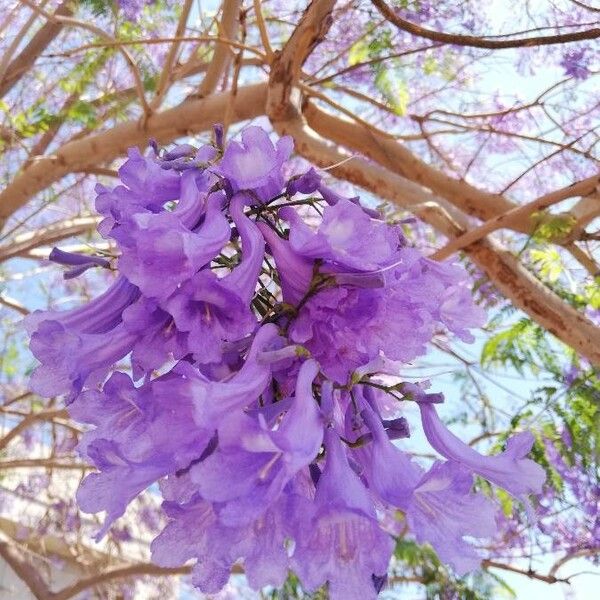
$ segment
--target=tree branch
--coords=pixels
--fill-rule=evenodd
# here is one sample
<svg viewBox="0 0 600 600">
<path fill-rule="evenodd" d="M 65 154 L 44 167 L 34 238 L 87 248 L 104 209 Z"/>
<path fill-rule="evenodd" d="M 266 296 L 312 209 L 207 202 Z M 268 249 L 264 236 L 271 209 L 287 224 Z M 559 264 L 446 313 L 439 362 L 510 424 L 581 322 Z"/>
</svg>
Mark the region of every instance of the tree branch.
<svg viewBox="0 0 600 600">
<path fill-rule="evenodd" d="M 324 38 L 332 23 L 332 18 L 331 14 L 335 5 L 335 0 L 312 0 L 304 12 L 298 24 L 282 50 L 275 53 L 270 75 L 267 113 L 272 122 L 288 118 L 289 100 L 293 85 L 297 82 L 300 76 L 302 66 L 310 54 Z"/>
<path fill-rule="evenodd" d="M 0 293 L 0 304 L 6 307 L 16 311 L 22 315 L 26 316 L 31 313 L 27 308 L 14 299 L 6 296 Z"/>
<path fill-rule="evenodd" d="M 33 249 L 43 245 L 52 245 L 59 241 L 93 231 L 94 231 L 101 218 L 95 216 L 86 216 L 57 222 L 46 226 L 31 232 L 24 233 L 17 236 L 7 243 L 0 246 L 0 264 L 5 261 L 14 257 L 25 256 Z"/>
<path fill-rule="evenodd" d="M 513 209 L 488 221 L 482 225 L 453 240 L 444 247 L 433 254 L 432 259 L 443 260 L 459 250 L 463 249 L 493 232 L 499 229 L 505 228 L 531 217 L 534 212 L 540 211 L 569 198 L 589 195 L 596 190 L 600 182 L 600 174 L 572 184 L 566 187 L 544 195 L 531 202 Z"/>
<path fill-rule="evenodd" d="M 65 409 L 53 409 L 30 414 L 26 416 L 7 433 L 4 437 L 0 438 L 0 452 L 15 438 L 28 428 L 38 422 L 51 421 L 57 418 L 69 418 Z"/>
<path fill-rule="evenodd" d="M 426 29 L 401 17 L 382 0 L 371 0 L 383 17 L 400 29 L 419 37 L 442 43 L 486 49 L 501 49 L 562 44 L 579 41 L 600 38 L 600 28 L 569 33 L 517 39 L 503 40 L 487 39 L 483 37 L 468 35 L 450 34 Z"/>
<path fill-rule="evenodd" d="M 172 568 L 160 567 L 151 563 L 146 563 L 111 569 L 103 572 L 80 580 L 72 585 L 52 594 L 50 600 L 68 600 L 85 590 L 92 587 L 118 579 L 136 576 L 150 575 L 153 576 L 166 576 L 181 575 L 190 573 L 192 567 L 186 566 Z"/>
<path fill-rule="evenodd" d="M 213 57 L 197 92 L 192 97 L 203 98 L 208 96 L 214 92 L 232 57 L 231 49 L 228 44 L 222 43 L 217 43 Z M 235 38 L 239 24 L 238 18 L 240 7 L 240 0 L 223 0 L 222 16 L 220 23 L 219 37 L 224 37 L 232 40 Z"/>
<path fill-rule="evenodd" d="M 142 127 L 137 120 L 126 122 L 107 131 L 87 136 L 81 139 L 63 144 L 53 155 L 45 156 L 34 162 L 14 179 L 0 194 L 0 229 L 9 216 L 26 203 L 29 198 L 70 173 L 85 170 L 98 164 L 107 163 L 126 153 L 127 148 L 134 146 L 145 147 L 149 138 L 153 137 L 160 143 L 168 143 L 178 138 L 208 130 L 221 116 L 231 97 L 231 93 L 223 93 L 199 100 L 185 101 L 174 108 L 152 115 Z M 239 89 L 232 103 L 232 122 L 244 121 L 265 113 L 267 85 L 263 83 L 246 86 Z"/>
<path fill-rule="evenodd" d="M 159 107 L 168 88 L 169 83 L 173 77 L 173 68 L 181 43 L 179 39 L 183 34 L 185 30 L 192 5 L 192 0 L 185 0 L 175 32 L 175 39 L 171 45 L 164 63 L 162 69 L 159 81 L 157 85 L 156 94 L 150 106 L 154 109 Z"/>
<path fill-rule="evenodd" d="M 386 168 L 429 189 L 438 195 L 443 197 L 465 213 L 483 220 L 487 220 L 515 208 L 514 204 L 501 195 L 482 191 L 464 181 L 456 180 L 428 165 L 403 145 L 382 132 L 378 135 L 373 128 L 366 128 L 344 118 L 332 114 L 316 106 L 315 102 L 305 102 L 302 111 L 310 127 L 321 136 L 345 147 L 352 151 L 361 153 Z M 519 230 L 526 229 L 519 224 Z"/>
<path fill-rule="evenodd" d="M 93 24 L 70 17 L 51 14 L 39 7 L 30 0 L 19 0 L 45 17 L 49 22 L 59 24 L 71 26 L 84 29 L 109 42 L 116 42 L 116 40 L 102 29 Z M 123 56 L 128 66 L 134 80 L 137 93 L 145 115 L 150 116 L 152 111 L 146 100 L 145 96 L 144 87 L 140 71 L 133 57 L 126 48 L 118 43 L 115 47 Z"/>
<path fill-rule="evenodd" d="M 552 575 L 544 575 L 536 572 L 530 569 L 526 570 L 506 564 L 487 559 L 482 561 L 482 568 L 495 568 L 504 570 L 523 575 L 531 579 L 535 579 L 549 584 L 562 583 L 570 583 L 568 579 L 564 579 L 558 578 Z"/>
<path fill-rule="evenodd" d="M 551 568 L 549 572 L 549 576 L 555 576 L 558 571 L 563 565 L 572 560 L 579 558 L 590 556 L 594 556 L 600 554 L 600 546 L 593 548 L 588 548 L 573 552 L 570 553 L 555 562 Z"/>
<path fill-rule="evenodd" d="M 61 31 L 64 24 L 55 20 L 53 21 L 48 21 L 39 29 L 19 55 L 9 64 L 3 76 L 0 80 L 0 98 L 6 95 L 31 67 L 40 55 L 57 36 Z M 53 16 L 60 17 L 67 17 L 73 14 L 71 8 L 71 1 L 67 0 L 62 2 L 56 10 Z"/>
<path fill-rule="evenodd" d="M 28 588 L 37 600 L 51 600 L 52 594 L 49 588 L 39 574 L 38 570 L 23 557 L 23 553 L 11 543 L 0 541 L 0 556 L 10 567 L 19 578 Z"/>
<path fill-rule="evenodd" d="M 37 459 L 19 459 L 0 461 L 0 471 L 8 469 L 33 468 L 42 468 L 66 470 L 79 470 L 83 471 L 94 470 L 93 466 L 85 464 L 78 464 L 70 462 L 62 462 L 55 459 L 45 458 L 41 458 Z"/>
</svg>

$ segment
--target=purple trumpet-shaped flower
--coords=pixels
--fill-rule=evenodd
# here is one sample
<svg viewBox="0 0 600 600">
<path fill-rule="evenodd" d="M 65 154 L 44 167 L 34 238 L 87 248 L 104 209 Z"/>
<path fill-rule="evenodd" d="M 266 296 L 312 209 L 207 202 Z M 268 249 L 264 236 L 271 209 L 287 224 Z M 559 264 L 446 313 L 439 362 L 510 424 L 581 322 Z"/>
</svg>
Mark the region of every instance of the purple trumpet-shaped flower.
<svg viewBox="0 0 600 600">
<path fill-rule="evenodd" d="M 470 544 L 463 537 L 490 538 L 497 532 L 496 519 L 496 508 L 492 502 L 482 494 L 472 492 L 473 478 L 471 472 L 453 461 L 443 463 L 437 461 L 422 478 L 414 490 L 411 502 L 406 512 L 407 524 L 419 543 L 430 543 L 443 561 L 451 564 L 459 576 L 480 567 L 481 558 Z"/>
<path fill-rule="evenodd" d="M 317 190 L 321 183 L 321 177 L 314 168 L 311 167 L 308 171 L 303 174 L 291 178 L 286 188 L 286 192 L 290 197 L 298 193 L 307 194 L 311 194 Z"/>
<path fill-rule="evenodd" d="M 129 158 L 119 170 L 119 175 L 124 185 L 118 186 L 111 190 L 100 184 L 96 186 L 97 197 L 95 205 L 97 210 L 104 218 L 98 228 L 103 237 L 108 237 L 114 228 L 134 214 L 147 212 L 156 213 L 162 211 L 165 203 L 178 199 L 180 192 L 180 178 L 178 174 L 171 171 L 165 171 L 150 157 L 143 157 L 137 148 L 133 148 L 128 151 Z"/>
<path fill-rule="evenodd" d="M 75 400 L 69 408 L 71 416 L 79 421 L 90 423 L 96 427 L 83 435 L 79 447 L 80 451 L 91 460 L 100 471 L 87 476 L 79 488 L 77 496 L 80 507 L 86 512 L 106 511 L 106 519 L 97 539 L 101 538 L 115 520 L 123 514 L 127 506 L 138 494 L 160 478 L 186 467 L 202 454 L 212 435 L 212 431 L 198 427 L 193 420 L 193 399 L 183 394 L 172 394 L 179 376 L 168 374 L 137 389 L 127 375 L 116 371 L 106 383 L 102 392 L 90 390 Z"/>
<path fill-rule="evenodd" d="M 460 575 L 478 567 L 481 559 L 469 544 L 464 540 L 464 536 L 489 537 L 496 533 L 495 516 L 495 506 L 484 495 L 472 493 L 472 473 L 457 463 L 436 463 L 426 473 L 405 454 L 390 442 L 378 417 L 372 409 L 366 407 L 361 413 L 373 436 L 372 446 L 364 451 L 367 455 L 367 476 L 370 486 L 382 501 L 400 509 L 405 513 L 410 530 L 419 542 L 431 544 L 443 560 L 452 564 Z"/>
<path fill-rule="evenodd" d="M 233 269 L 231 273 L 223 279 L 224 285 L 235 292 L 245 304 L 249 305 L 254 295 L 264 258 L 265 242 L 260 229 L 244 214 L 243 209 L 246 203 L 249 203 L 250 199 L 247 195 L 239 194 L 232 199 L 230 205 L 230 213 L 239 233 L 242 243 L 242 260 L 240 265 Z"/>
<path fill-rule="evenodd" d="M 282 171 L 283 164 L 288 160 L 293 148 L 293 142 L 291 137 L 280 138 L 274 146 L 266 132 L 259 127 L 248 127 L 242 134 L 242 144 L 231 142 L 226 149 L 217 172 L 229 181 L 234 192 L 248 190 L 254 192 L 260 201 L 266 202 L 281 192 L 284 186 Z"/>
<path fill-rule="evenodd" d="M 313 396 L 311 386 L 319 368 L 315 361 L 310 360 L 303 363 L 298 374 L 295 396 L 289 408 L 275 430 L 270 429 L 260 414 L 258 420 L 242 414 L 228 418 L 218 432 L 219 444 L 217 450 L 206 459 L 191 469 L 191 478 L 196 484 L 202 497 L 209 501 L 222 503 L 218 510 L 221 523 L 228 525 L 242 525 L 255 520 L 275 501 L 295 474 L 314 460 L 320 449 L 323 436 L 323 425 L 318 406 Z"/>
<path fill-rule="evenodd" d="M 224 586 L 229 578 L 233 565 L 237 560 L 242 559 L 245 573 L 251 586 L 256 589 L 269 585 L 280 586 L 284 583 L 289 567 L 289 560 L 285 545 L 292 532 L 291 526 L 294 521 L 292 496 L 282 496 L 255 521 L 241 527 L 229 527 L 220 522 L 214 505 L 197 495 L 183 505 L 168 501 L 163 504 L 163 508 L 171 520 L 163 531 L 152 543 L 152 560 L 163 567 L 177 567 L 193 558 L 197 561 L 192 571 L 192 582 L 206 593 L 216 593 Z"/>
<path fill-rule="evenodd" d="M 137 148 L 131 148 L 128 152 L 129 159 L 119 168 L 119 176 L 121 180 L 129 189 L 140 197 L 145 199 L 146 204 L 155 209 L 160 208 L 165 202 L 178 199 L 180 190 L 180 177 L 174 173 L 161 169 L 153 158 L 142 155 Z"/>
<path fill-rule="evenodd" d="M 120 275 L 104 293 L 87 304 L 69 311 L 35 311 L 26 317 L 24 324 L 29 334 L 33 334 L 43 321 L 58 321 L 67 329 L 80 333 L 97 334 L 109 331 L 118 325 L 122 319 L 122 312 L 139 298 L 140 294 L 138 288 L 133 285 L 125 278 Z"/>
<path fill-rule="evenodd" d="M 194 408 L 194 419 L 199 426 L 217 429 L 223 420 L 234 411 L 244 408 L 254 403 L 265 389 L 271 377 L 271 368 L 269 364 L 261 363 L 258 359 L 258 354 L 268 348 L 278 340 L 277 328 L 271 324 L 266 324 L 259 329 L 255 336 L 247 357 L 241 369 L 225 380 L 221 381 L 210 379 L 195 369 L 190 363 L 183 361 L 178 364 L 174 370 L 185 377 L 180 384 L 178 392 L 188 394 L 193 398 Z"/>
<path fill-rule="evenodd" d="M 166 311 L 173 316 L 173 320 L 178 331 L 187 332 L 187 348 L 200 363 L 218 362 L 222 359 L 224 343 L 241 340 L 254 331 L 256 321 L 247 304 L 229 287 L 210 270 L 205 269 L 198 272 L 180 286 L 163 304 Z"/>
<path fill-rule="evenodd" d="M 313 262 L 297 254 L 292 248 L 289 241 L 283 239 L 272 229 L 264 223 L 256 223 L 264 238 L 269 245 L 270 251 L 275 260 L 281 283 L 282 292 L 284 301 L 293 304 L 299 303 L 308 291 L 313 275 Z"/>
<path fill-rule="evenodd" d="M 480 308 L 474 305 L 472 297 L 468 289 L 464 287 L 452 287 L 447 289 L 441 299 L 441 303 L 439 309 L 439 320 L 451 331 L 464 342 L 471 343 L 476 339 L 468 330 L 476 326 L 484 326 L 486 319 L 485 312 Z"/>
<path fill-rule="evenodd" d="M 347 201 L 360 207 L 363 212 L 370 217 L 376 219 L 381 219 L 381 215 L 377 210 L 361 205 L 359 196 L 349 197 L 344 196 L 328 186 L 322 183 L 318 187 L 318 191 L 329 206 L 334 206 L 340 201 L 344 202 Z"/>
<path fill-rule="evenodd" d="M 194 567 L 192 575 L 192 583 L 207 593 L 216 593 L 225 585 L 230 575 L 231 568 L 236 559 L 234 548 L 239 541 L 238 531 L 220 526 L 212 505 L 197 496 L 183 505 L 174 502 L 164 502 L 162 508 L 170 519 L 168 525 L 151 544 L 153 562 L 163 567 L 176 567 L 184 564 L 193 557 L 198 561 Z"/>
<path fill-rule="evenodd" d="M 131 356 L 131 362 L 134 379 L 139 380 L 142 376 L 151 374 L 171 359 L 179 360 L 189 354 L 187 333 L 178 330 L 174 325 L 172 316 L 160 307 L 156 299 L 143 297 L 124 310 L 122 316 L 124 327 L 127 331 L 135 335 L 135 339 Z"/>
<path fill-rule="evenodd" d="M 392 443 L 387 436 L 383 425 L 378 415 L 367 405 L 360 413 L 372 436 L 372 443 L 360 450 L 359 459 L 365 467 L 365 473 L 370 488 L 381 500 L 402 510 L 407 511 L 412 501 L 412 495 L 423 475 L 423 469 L 413 462 L 411 458 Z"/>
<path fill-rule="evenodd" d="M 99 266 L 105 268 L 110 268 L 110 262 L 104 258 L 88 255 L 63 251 L 55 247 L 50 253 L 49 260 L 56 263 L 73 267 L 63 274 L 64 279 L 71 279 L 77 277 L 82 274 L 87 270 L 95 266 Z"/>
<path fill-rule="evenodd" d="M 426 437 L 433 448 L 446 458 L 462 465 L 502 488 L 517 498 L 524 500 L 528 494 L 539 494 L 546 477 L 543 468 L 530 459 L 525 458 L 531 449 L 534 441 L 533 435 L 529 432 L 523 432 L 515 435 L 508 439 L 505 451 L 495 456 L 483 456 L 462 441 L 447 429 L 441 421 L 433 404 L 429 403 L 419 403 L 423 427 Z"/>
<path fill-rule="evenodd" d="M 133 303 L 139 296 L 139 290 L 120 276 L 106 292 L 88 304 L 70 311 L 59 312 L 51 311 L 45 312 L 37 311 L 25 318 L 25 325 L 31 336 L 30 349 L 41 364 L 35 369 L 31 379 L 32 389 L 44 396 L 69 394 L 71 398 L 82 390 L 86 384 L 102 379 L 112 365 L 128 353 L 136 337 L 124 329 L 121 322 L 123 310 Z"/>
<path fill-rule="evenodd" d="M 102 381 L 110 367 L 129 352 L 136 338 L 125 330 L 122 324 L 104 334 L 87 334 L 67 329 L 60 321 L 47 320 L 41 322 L 31 337 L 30 348 L 33 354 L 41 363 L 33 372 L 30 382 L 31 389 L 42 396 L 68 395 L 68 399 L 72 400 L 84 387 Z"/>
<path fill-rule="evenodd" d="M 328 429 L 325 436 L 326 465 L 318 480 L 314 502 L 305 508 L 306 514 L 302 515 L 303 525 L 299 525 L 295 539 L 296 545 L 292 560 L 293 567 L 306 590 L 315 590 L 325 582 L 329 583 L 329 593 L 332 600 L 364 600 L 377 597 L 377 591 L 373 583 L 373 576 L 385 575 L 393 547 L 392 539 L 379 527 L 374 507 L 363 484 L 351 468 L 338 436 L 333 429 Z"/>
<path fill-rule="evenodd" d="M 381 309 L 383 298 L 382 291 L 375 289 L 345 287 L 329 287 L 318 292 L 308 299 L 290 326 L 290 338 L 295 342 L 304 345 L 319 362 L 325 375 L 341 384 L 346 384 L 354 370 L 375 358 L 380 352 L 378 313 Z"/>
<path fill-rule="evenodd" d="M 290 223 L 290 242 L 293 249 L 301 255 L 311 259 L 319 258 L 353 270 L 366 271 L 376 270 L 394 260 L 400 241 L 398 232 L 384 222 L 371 220 L 360 207 L 344 198 L 334 205 L 326 207 L 323 213 L 323 219 L 316 233 L 301 219 L 299 214 L 291 207 L 281 208 L 280 215 Z"/>
<path fill-rule="evenodd" d="M 78 451 L 99 469 L 85 478 L 76 496 L 83 511 L 107 513 L 99 538 L 143 490 L 158 481 L 169 523 L 152 545 L 154 560 L 167 567 L 195 560 L 192 582 L 209 594 L 224 586 L 234 565 L 241 561 L 251 587 L 281 586 L 291 568 L 308 591 L 327 584 L 332 599 L 376 598 L 385 580 L 393 542 L 384 519 L 402 517 L 408 536 L 430 545 L 461 574 L 478 565 L 479 557 L 467 538 L 487 536 L 495 532 L 494 503 L 471 489 L 475 472 L 520 498 L 541 488 L 542 470 L 526 457 L 532 438 L 524 433 L 510 439 L 504 454 L 482 458 L 441 426 L 434 407 L 442 395 L 427 393 L 426 383 L 402 384 L 398 376 L 406 363 L 423 354 L 433 335 L 445 330 L 468 342 L 471 328 L 483 324 L 484 313 L 473 304 L 463 268 L 426 259 L 375 211 L 361 207 L 358 198 L 345 198 L 326 187 L 315 169 L 285 182 L 284 165 L 292 149 L 289 137 L 273 143 L 261 128 L 247 128 L 240 143 L 224 144 L 222 129 L 215 129 L 216 143 L 196 149 L 188 144 L 162 153 L 154 143 L 147 157 L 134 149 L 120 171 L 122 186 L 98 189 L 97 208 L 104 218 L 98 231 L 117 242 L 119 279 L 97 299 L 73 311 L 36 313 L 27 318 L 32 350 L 41 363 L 32 376 L 32 389 L 45 395 L 69 394 L 71 417 L 90 426 L 82 436 Z M 403 401 L 418 401 L 427 440 L 449 460 L 425 470 L 390 441 L 409 437 L 408 423 L 402 415 Z M 54 252 L 52 258 L 81 272 L 92 266 L 109 266 L 105 259 Z M 295 194 L 310 194 L 316 209 L 308 222 L 285 201 Z M 372 391 L 385 375 L 403 398 Z"/>
<path fill-rule="evenodd" d="M 211 195 L 208 200 L 208 205 L 204 219 L 197 231 L 191 231 L 183 224 L 175 213 L 164 212 L 159 214 L 146 213 L 134 215 L 128 225 L 117 228 L 113 235 L 117 241 L 122 252 L 118 262 L 119 270 L 148 297 L 163 299 L 172 294 L 179 285 L 190 278 L 217 255 L 230 238 L 230 228 L 227 220 L 221 211 L 221 200 L 219 196 Z"/>
</svg>

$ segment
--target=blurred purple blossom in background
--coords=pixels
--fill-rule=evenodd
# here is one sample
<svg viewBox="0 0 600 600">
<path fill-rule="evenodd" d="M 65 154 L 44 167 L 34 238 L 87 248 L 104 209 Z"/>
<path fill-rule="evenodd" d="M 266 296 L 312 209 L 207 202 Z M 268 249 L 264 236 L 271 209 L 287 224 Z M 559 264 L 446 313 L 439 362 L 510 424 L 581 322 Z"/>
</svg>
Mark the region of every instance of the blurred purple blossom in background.
<svg viewBox="0 0 600 600">
<path fill-rule="evenodd" d="M 575 79 L 584 80 L 591 74 L 590 68 L 591 60 L 591 54 L 587 47 L 582 48 L 566 50 L 560 63 L 563 68 L 566 76 L 574 77 Z"/>
</svg>

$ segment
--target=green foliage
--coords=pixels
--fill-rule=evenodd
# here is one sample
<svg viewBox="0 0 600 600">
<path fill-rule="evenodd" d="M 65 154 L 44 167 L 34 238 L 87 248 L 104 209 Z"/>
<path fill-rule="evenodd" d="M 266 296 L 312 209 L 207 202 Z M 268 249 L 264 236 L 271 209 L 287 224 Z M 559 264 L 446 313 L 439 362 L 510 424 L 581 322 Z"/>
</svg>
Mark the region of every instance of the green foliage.
<svg viewBox="0 0 600 600">
<path fill-rule="evenodd" d="M 425 587 L 425 598 L 433 600 L 444 598 L 459 598 L 467 600 L 486 600 L 500 597 L 499 592 L 506 597 L 515 597 L 514 591 L 500 578 L 484 570 L 459 578 L 443 565 L 432 548 L 428 545 L 419 545 L 413 541 L 402 538 L 397 541 L 395 553 L 396 562 L 393 566 L 398 582 L 402 582 L 403 577 L 409 581 L 418 579 Z M 394 580 L 393 573 L 390 580 Z"/>
<path fill-rule="evenodd" d="M 512 367 L 524 376 L 528 371 L 536 376 L 542 383 L 533 389 L 527 402 L 516 411 L 506 432 L 498 438 L 498 443 L 491 451 L 499 451 L 507 438 L 513 431 L 524 428 L 532 429 L 537 437 L 530 456 L 546 469 L 549 484 L 560 493 L 564 488 L 562 479 L 546 455 L 545 440 L 553 443 L 568 464 L 597 473 L 600 456 L 600 383 L 599 372 L 594 368 L 582 364 L 575 353 L 548 334 L 543 329 L 528 318 L 520 318 L 489 338 L 482 348 L 481 363 L 485 368 Z M 593 281 L 579 294 L 570 294 L 557 290 L 575 306 L 598 306 L 600 293 L 597 281 Z M 541 270 L 546 277 L 553 279 L 552 273 L 548 273 L 544 270 L 555 266 L 545 266 L 544 261 L 554 262 L 545 254 L 540 254 Z M 567 445 L 562 438 L 563 431 L 568 432 L 571 442 Z M 499 328 L 503 317 L 497 316 L 494 326 Z M 510 508 L 502 503 L 506 513 Z"/>
<path fill-rule="evenodd" d="M 96 111 L 93 105 L 86 101 L 78 100 L 67 110 L 67 117 L 71 120 L 81 124 L 89 128 L 93 128 L 97 124 Z"/>
<path fill-rule="evenodd" d="M 290 572 L 283 586 L 279 589 L 275 589 L 268 593 L 262 593 L 261 596 L 270 600 L 293 600 L 297 599 L 308 600 L 327 600 L 328 596 L 327 587 L 324 586 L 315 592 L 311 593 L 305 592 L 302 588 L 299 580 L 296 575 Z"/>
<path fill-rule="evenodd" d="M 584 287 L 583 294 L 582 292 L 583 301 L 591 308 L 595 310 L 600 310 L 600 277 L 596 276 L 591 282 L 585 284 Z"/>
<path fill-rule="evenodd" d="M 574 382 L 567 392 L 564 407 L 559 406 L 554 409 L 565 425 L 572 440 L 572 445 L 568 448 L 563 445 L 563 452 L 574 465 L 575 455 L 580 458 L 584 468 L 594 468 L 600 460 L 600 381 L 596 372 L 590 372 Z"/>
<path fill-rule="evenodd" d="M 375 84 L 377 88 L 382 94 L 394 112 L 400 116 L 404 116 L 407 111 L 408 104 L 410 97 L 406 82 L 400 79 L 391 72 L 383 68 L 379 69 L 375 79 Z"/>
<path fill-rule="evenodd" d="M 82 94 L 85 90 L 94 80 L 96 75 L 106 63 L 109 57 L 115 53 L 115 49 L 107 48 L 100 51 L 90 51 L 85 54 L 82 60 L 69 71 L 68 75 L 59 82 L 59 87 L 69 94 Z"/>
<path fill-rule="evenodd" d="M 572 215 L 562 215 L 558 216 L 541 213 L 533 213 L 532 217 L 538 221 L 532 238 L 539 243 L 559 241 L 568 235 L 571 231 L 576 222 L 576 218 Z"/>
<path fill-rule="evenodd" d="M 350 49 L 348 55 L 348 65 L 353 66 L 369 59 L 370 53 L 369 44 L 363 39 L 359 39 Z"/>
<path fill-rule="evenodd" d="M 534 249 L 530 250 L 530 256 L 533 262 L 538 266 L 540 275 L 550 283 L 556 283 L 564 270 L 564 266 L 561 255 L 555 247 L 551 246 L 539 249 Z"/>
<path fill-rule="evenodd" d="M 7 118 L 11 128 L 17 136 L 23 139 L 29 138 L 48 130 L 51 125 L 56 121 L 57 116 L 49 112 L 43 104 L 43 100 L 39 100 L 30 107 L 24 111 L 13 114 L 7 111 Z"/>
<path fill-rule="evenodd" d="M 95 16 L 105 16 L 110 14 L 114 12 L 116 8 L 115 0 L 79 0 L 79 3 L 83 6 L 89 8 Z"/>
<path fill-rule="evenodd" d="M 490 337 L 483 346 L 481 357 L 481 362 L 484 367 L 502 367 L 511 366 L 523 375 L 527 368 L 534 374 L 540 373 L 542 366 L 556 363 L 556 351 L 550 343 L 550 337 L 545 330 L 529 318 L 523 317 L 502 331 Z"/>
<path fill-rule="evenodd" d="M 9 379 L 15 376 L 19 371 L 19 361 L 20 355 L 18 349 L 18 347 L 14 341 L 9 341 L 5 347 L 0 362 L 0 370 L 5 378 Z"/>
<path fill-rule="evenodd" d="M 369 65 L 374 76 L 374 82 L 376 87 L 390 107 L 400 116 L 405 115 L 410 97 L 407 83 L 399 74 L 401 70 L 401 62 L 397 59 L 388 59 L 384 63 L 375 62 Z M 393 49 L 392 38 L 392 32 L 388 29 L 376 28 L 372 38 L 360 38 L 350 49 L 348 55 L 348 64 L 352 66 L 386 56 Z"/>
</svg>

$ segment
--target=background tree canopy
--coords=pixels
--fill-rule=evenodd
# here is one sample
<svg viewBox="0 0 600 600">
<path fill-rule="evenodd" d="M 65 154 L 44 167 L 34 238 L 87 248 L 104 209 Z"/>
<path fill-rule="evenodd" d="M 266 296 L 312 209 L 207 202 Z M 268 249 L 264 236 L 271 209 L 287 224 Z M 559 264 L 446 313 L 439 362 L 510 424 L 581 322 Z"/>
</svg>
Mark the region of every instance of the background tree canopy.
<svg viewBox="0 0 600 600">
<path fill-rule="evenodd" d="M 536 520 L 529 519 L 522 505 L 480 480 L 477 485 L 503 505 L 501 534 L 482 548 L 482 569 L 461 579 L 443 566 L 430 546 L 417 544 L 407 530 L 398 535 L 387 593 L 390 598 L 413 592 L 429 598 L 489 598 L 518 596 L 520 582 L 528 578 L 556 587 L 576 584 L 581 572 L 597 572 L 600 550 L 600 392 L 599 141 L 600 6 L 590 0 L 471 1 L 445 0 L 268 1 L 76 0 L 0 0 L 0 391 L 0 596 L 61 600 L 78 597 L 184 598 L 186 568 L 162 568 L 149 563 L 148 542 L 164 525 L 156 493 L 148 490 L 98 547 L 90 541 L 99 520 L 78 512 L 73 492 L 89 468 L 74 449 L 83 430 L 69 418 L 60 397 L 45 401 L 28 390 L 28 379 L 36 363 L 29 352 L 21 318 L 36 309 L 72 307 L 104 290 L 112 274 L 95 272 L 69 281 L 47 259 L 53 245 L 80 253 L 111 253 L 111 244 L 96 233 L 95 184 L 113 185 L 128 148 L 188 142 L 198 145 L 210 139 L 213 124 L 221 123 L 229 140 L 253 123 L 295 140 L 290 174 L 317 165 L 331 187 L 352 196 L 354 189 L 395 223 L 401 223 L 409 243 L 436 260 L 455 257 L 468 269 L 473 299 L 487 311 L 488 321 L 469 346 L 441 333 L 433 339 L 429 353 L 406 368 L 403 376 L 429 380 L 448 397 L 444 418 L 470 445 L 485 453 L 498 453 L 512 433 L 530 429 L 536 437 L 532 455 L 548 474 L 544 492 L 535 502 Z M 263 598 L 306 597 L 292 574 L 282 590 L 264 590 Z M 236 577 L 221 598 L 253 596 Z M 426 463 L 433 457 L 422 453 L 417 440 L 413 453 Z"/>
</svg>

